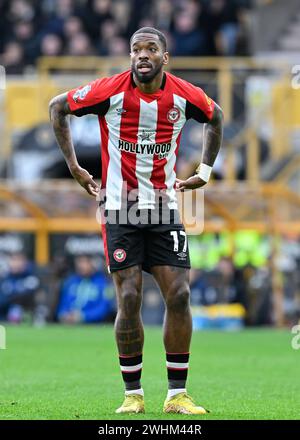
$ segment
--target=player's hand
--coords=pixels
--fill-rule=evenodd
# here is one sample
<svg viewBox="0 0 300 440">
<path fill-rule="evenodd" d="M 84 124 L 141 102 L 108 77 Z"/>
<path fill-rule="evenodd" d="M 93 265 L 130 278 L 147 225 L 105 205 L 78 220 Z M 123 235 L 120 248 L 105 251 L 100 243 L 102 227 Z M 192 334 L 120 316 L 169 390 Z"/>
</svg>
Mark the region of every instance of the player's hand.
<svg viewBox="0 0 300 440">
<path fill-rule="evenodd" d="M 200 176 L 194 175 L 196 176 L 192 176 L 186 180 L 181 180 L 176 178 L 175 188 L 177 192 L 182 191 L 189 189 L 196 189 L 201 187 L 205 185 L 208 182 L 206 182 L 199 177 Z"/>
<path fill-rule="evenodd" d="M 95 197 L 99 194 L 100 190 L 100 189 L 97 183 L 93 180 L 93 176 L 86 170 L 78 166 L 78 167 L 71 169 L 71 173 L 75 180 L 91 195 Z"/>
</svg>

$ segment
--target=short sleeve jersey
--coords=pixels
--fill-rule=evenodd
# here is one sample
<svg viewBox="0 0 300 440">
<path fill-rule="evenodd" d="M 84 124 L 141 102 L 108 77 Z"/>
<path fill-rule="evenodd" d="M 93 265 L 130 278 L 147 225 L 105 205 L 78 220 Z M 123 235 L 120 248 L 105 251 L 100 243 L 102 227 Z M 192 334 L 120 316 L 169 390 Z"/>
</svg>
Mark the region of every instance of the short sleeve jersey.
<svg viewBox="0 0 300 440">
<path fill-rule="evenodd" d="M 139 209 L 153 208 L 156 198 L 156 191 L 163 191 L 167 197 L 167 202 L 170 209 L 177 209 L 177 201 L 175 189 L 176 169 L 176 160 L 179 147 L 181 132 L 186 121 L 191 118 L 201 123 L 205 123 L 211 120 L 215 104 L 213 100 L 206 95 L 202 89 L 169 73 L 164 73 L 162 84 L 159 90 L 152 94 L 143 93 L 134 83 L 131 71 L 127 71 L 110 77 L 98 79 L 84 86 L 68 91 L 68 101 L 71 111 L 77 116 L 82 116 L 88 114 L 94 114 L 98 116 L 101 133 L 102 165 L 102 188 L 105 192 L 105 208 L 117 210 L 121 208 L 123 190 L 129 192 L 134 189 L 138 196 Z"/>
</svg>

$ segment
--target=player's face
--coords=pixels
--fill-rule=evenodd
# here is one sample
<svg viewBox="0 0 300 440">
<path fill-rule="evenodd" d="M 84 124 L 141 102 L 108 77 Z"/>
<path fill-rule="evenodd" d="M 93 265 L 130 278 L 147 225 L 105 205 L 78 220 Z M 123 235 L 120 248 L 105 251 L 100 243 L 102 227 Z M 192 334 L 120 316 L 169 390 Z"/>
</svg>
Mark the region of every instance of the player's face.
<svg viewBox="0 0 300 440">
<path fill-rule="evenodd" d="M 131 68 L 139 81 L 143 83 L 151 82 L 161 70 L 163 66 L 168 63 L 168 53 L 163 51 L 163 47 L 157 35 L 153 34 L 141 33 L 142 34 L 137 34 L 133 37 L 131 45 Z"/>
</svg>

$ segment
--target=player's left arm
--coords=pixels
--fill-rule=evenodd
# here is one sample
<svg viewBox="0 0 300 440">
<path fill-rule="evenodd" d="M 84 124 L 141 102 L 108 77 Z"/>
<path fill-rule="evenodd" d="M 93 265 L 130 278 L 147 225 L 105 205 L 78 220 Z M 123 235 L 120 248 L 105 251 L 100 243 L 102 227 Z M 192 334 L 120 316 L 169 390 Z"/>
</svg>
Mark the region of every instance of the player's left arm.
<svg viewBox="0 0 300 440">
<path fill-rule="evenodd" d="M 176 190 L 180 191 L 186 189 L 195 189 L 204 186 L 209 180 L 213 165 L 220 149 L 222 143 L 223 131 L 223 113 L 220 107 L 215 102 L 212 118 L 204 126 L 204 134 L 202 158 L 201 164 L 199 166 L 196 171 L 198 173 L 186 180 L 176 179 Z"/>
</svg>

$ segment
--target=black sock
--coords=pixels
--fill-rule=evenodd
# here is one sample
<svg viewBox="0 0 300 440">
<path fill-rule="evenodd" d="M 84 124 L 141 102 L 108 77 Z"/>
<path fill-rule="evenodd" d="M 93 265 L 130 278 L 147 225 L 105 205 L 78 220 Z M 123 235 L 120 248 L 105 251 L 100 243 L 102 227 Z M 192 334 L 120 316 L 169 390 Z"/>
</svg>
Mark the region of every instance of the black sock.
<svg viewBox="0 0 300 440">
<path fill-rule="evenodd" d="M 119 355 L 120 366 L 126 391 L 136 390 L 141 388 L 141 382 L 140 382 L 142 370 L 142 354 L 135 356 Z"/>
<path fill-rule="evenodd" d="M 166 353 L 166 359 L 168 378 L 168 389 L 184 389 L 186 386 L 187 377 L 188 371 L 189 353 Z"/>
</svg>

